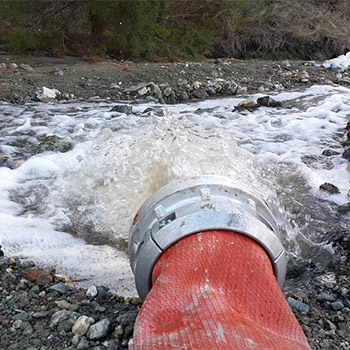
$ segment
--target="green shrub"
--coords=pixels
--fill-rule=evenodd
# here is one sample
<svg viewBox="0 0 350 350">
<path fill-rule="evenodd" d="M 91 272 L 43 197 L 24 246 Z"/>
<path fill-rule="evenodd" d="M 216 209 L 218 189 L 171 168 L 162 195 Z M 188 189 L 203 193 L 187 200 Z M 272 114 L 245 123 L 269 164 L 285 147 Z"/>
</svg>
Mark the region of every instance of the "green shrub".
<svg viewBox="0 0 350 350">
<path fill-rule="evenodd" d="M 15 53 L 16 54 L 20 54 L 36 50 L 38 45 L 38 41 L 35 35 L 29 32 L 23 31 L 19 31 L 12 33 L 5 37 L 5 43 L 11 52 Z"/>
</svg>

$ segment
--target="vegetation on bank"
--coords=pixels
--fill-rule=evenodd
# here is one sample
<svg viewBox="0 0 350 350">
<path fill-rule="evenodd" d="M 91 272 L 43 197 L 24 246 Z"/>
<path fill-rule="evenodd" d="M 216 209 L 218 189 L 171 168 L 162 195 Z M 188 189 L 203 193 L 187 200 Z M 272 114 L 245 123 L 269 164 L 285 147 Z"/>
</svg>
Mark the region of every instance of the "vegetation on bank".
<svg viewBox="0 0 350 350">
<path fill-rule="evenodd" d="M 350 1 L 344 0 L 52 0 L 40 1 L 0 0 L 0 44 L 4 49 L 14 53 L 28 53 L 54 55 L 76 55 L 109 56 L 120 59 L 200 59 L 206 57 L 269 57 L 273 58 L 288 57 L 311 59 L 335 56 L 350 50 Z"/>
</svg>

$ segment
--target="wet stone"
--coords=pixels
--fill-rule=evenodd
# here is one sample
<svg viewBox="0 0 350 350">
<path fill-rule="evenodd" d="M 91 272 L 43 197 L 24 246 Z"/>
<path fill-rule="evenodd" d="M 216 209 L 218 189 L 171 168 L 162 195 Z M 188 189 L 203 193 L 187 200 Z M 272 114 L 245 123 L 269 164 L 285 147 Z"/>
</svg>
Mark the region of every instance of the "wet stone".
<svg viewBox="0 0 350 350">
<path fill-rule="evenodd" d="M 270 107 L 277 108 L 275 107 L 280 107 L 282 106 L 281 102 L 275 100 L 269 96 L 265 96 L 257 99 L 257 103 L 259 106 Z"/>
<path fill-rule="evenodd" d="M 334 185 L 330 183 L 325 183 L 319 186 L 320 189 L 325 191 L 331 194 L 336 194 L 340 193 L 340 192 L 337 186 Z"/>
<path fill-rule="evenodd" d="M 342 157 L 348 160 L 350 160 L 350 148 L 348 148 L 343 152 Z"/>
<path fill-rule="evenodd" d="M 216 94 L 216 90 L 214 88 L 210 87 L 207 89 L 207 92 L 210 97 L 211 96 L 215 96 Z"/>
<path fill-rule="evenodd" d="M 236 111 L 240 112 L 245 110 L 252 111 L 258 108 L 260 106 L 252 99 L 247 99 L 241 102 L 235 107 L 235 111 Z"/>
<path fill-rule="evenodd" d="M 126 114 L 132 114 L 133 110 L 132 106 L 130 105 L 115 105 L 110 111 L 110 112 L 114 112 Z"/>
<path fill-rule="evenodd" d="M 350 202 L 349 202 L 345 204 L 340 206 L 337 208 L 337 212 L 341 215 L 348 213 L 350 210 Z"/>
</svg>

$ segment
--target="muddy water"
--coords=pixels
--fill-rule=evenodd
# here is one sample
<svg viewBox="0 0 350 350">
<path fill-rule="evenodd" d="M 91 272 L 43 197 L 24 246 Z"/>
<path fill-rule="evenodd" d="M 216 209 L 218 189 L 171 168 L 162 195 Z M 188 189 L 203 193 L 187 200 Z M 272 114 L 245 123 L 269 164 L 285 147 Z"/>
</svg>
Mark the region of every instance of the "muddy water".
<svg viewBox="0 0 350 350">
<path fill-rule="evenodd" d="M 246 97 L 206 101 L 198 103 L 169 106 L 133 104 L 133 112 L 129 115 L 110 111 L 113 106 L 104 101 L 98 103 L 34 104 L 17 107 L 6 105 L 0 106 L 0 138 L 2 166 L 0 170 L 0 240 L 6 251 L 46 266 L 55 265 L 58 270 L 68 273 L 85 285 L 106 284 L 125 295 L 135 294 L 132 278 L 126 254 L 128 231 L 132 217 L 145 199 L 160 187 L 174 180 L 205 174 L 228 176 L 241 188 L 249 191 L 271 203 L 281 229 L 281 238 L 290 256 L 296 256 L 325 262 L 332 258 L 332 248 L 322 242 L 326 232 L 343 230 L 346 226 L 348 217 L 341 218 L 335 214 L 336 206 L 348 201 L 349 177 L 347 162 L 338 155 L 328 157 L 321 155 L 324 148 L 340 152 L 340 131 L 346 124 L 350 107 L 350 89 L 325 86 L 315 86 L 307 90 L 281 93 L 272 97 L 283 102 L 283 108 L 261 108 L 255 111 L 235 112 L 234 107 Z M 75 146 L 70 152 L 61 153 L 54 150 L 38 153 L 38 143 L 45 142 L 47 135 L 56 135 Z M 340 194 L 330 195 L 319 190 L 319 185 L 329 181 L 339 187 Z"/>
</svg>

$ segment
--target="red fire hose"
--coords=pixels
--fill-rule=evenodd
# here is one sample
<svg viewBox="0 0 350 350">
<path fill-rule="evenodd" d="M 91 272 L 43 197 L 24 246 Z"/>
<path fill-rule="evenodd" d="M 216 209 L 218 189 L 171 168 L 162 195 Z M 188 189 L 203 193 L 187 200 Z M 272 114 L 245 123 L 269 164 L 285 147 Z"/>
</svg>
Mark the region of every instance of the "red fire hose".
<svg viewBox="0 0 350 350">
<path fill-rule="evenodd" d="M 143 204 L 135 218 L 131 231 L 129 243 L 130 259 L 140 297 L 145 300 L 137 319 L 134 331 L 134 350 L 164 350 L 168 349 L 201 350 L 307 350 L 311 349 L 301 328 L 279 286 L 283 283 L 286 263 L 284 249 L 278 237 L 278 228 L 271 210 L 267 204 L 253 195 L 234 187 L 227 178 L 205 176 L 167 185 L 158 191 Z"/>
<path fill-rule="evenodd" d="M 300 350 L 311 350 L 300 326 L 282 293 L 276 281 L 269 257 L 259 244 L 244 235 L 221 231 L 210 231 L 189 236 L 178 242 L 162 255 L 156 264 L 153 273 L 153 286 L 142 307 L 135 327 L 134 350 L 197 349 L 219 349 Z"/>
</svg>

